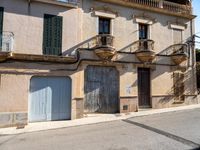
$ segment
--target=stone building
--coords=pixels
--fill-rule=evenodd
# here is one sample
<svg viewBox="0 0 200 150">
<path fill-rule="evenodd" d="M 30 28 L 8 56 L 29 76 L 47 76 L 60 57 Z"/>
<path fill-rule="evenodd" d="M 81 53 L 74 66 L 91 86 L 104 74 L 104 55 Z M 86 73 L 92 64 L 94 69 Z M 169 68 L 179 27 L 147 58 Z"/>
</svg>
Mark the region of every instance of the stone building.
<svg viewBox="0 0 200 150">
<path fill-rule="evenodd" d="M 0 0 L 0 58 L 0 127 L 27 125 L 29 122 L 62 120 L 82 118 L 84 114 L 93 113 L 123 113 L 134 112 L 149 108 L 153 109 L 187 105 L 192 104 L 198 104 L 197 97 L 195 69 L 195 54 L 193 42 L 194 26 L 191 2 L 187 0 L 76 0 Z"/>
</svg>

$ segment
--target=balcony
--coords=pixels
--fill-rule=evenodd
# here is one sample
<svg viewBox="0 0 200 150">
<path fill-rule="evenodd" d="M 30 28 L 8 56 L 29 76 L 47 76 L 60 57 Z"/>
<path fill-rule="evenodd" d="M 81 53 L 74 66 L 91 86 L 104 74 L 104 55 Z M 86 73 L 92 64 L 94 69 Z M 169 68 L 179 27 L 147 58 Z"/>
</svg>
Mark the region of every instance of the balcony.
<svg viewBox="0 0 200 150">
<path fill-rule="evenodd" d="M 172 46 L 173 50 L 173 53 L 171 54 L 171 58 L 175 64 L 179 65 L 180 64 L 188 59 L 188 46 L 185 44 L 176 44 Z"/>
<path fill-rule="evenodd" d="M 79 0 L 29 0 L 30 2 L 33 1 L 38 1 L 39 2 L 51 4 L 63 6 L 72 8 L 76 8 L 79 2 Z"/>
<path fill-rule="evenodd" d="M 190 2 L 187 0 L 180 1 L 170 0 L 133 0 L 97 0 L 99 1 L 116 4 L 128 7 L 131 7 L 144 10 L 166 14 L 168 14 L 174 16 L 181 16 L 186 18 L 193 19 L 194 17 L 192 14 L 192 8 Z"/>
<path fill-rule="evenodd" d="M 14 34 L 11 32 L 3 32 L 1 36 L 0 34 L 0 62 L 3 61 L 8 57 L 9 53 L 13 51 L 14 38 Z"/>
<path fill-rule="evenodd" d="M 140 40 L 139 40 L 135 42 L 137 49 L 135 53 L 138 59 L 143 62 L 152 62 L 156 55 L 156 53 L 154 51 L 154 41 L 149 39 L 142 39 Z"/>
<path fill-rule="evenodd" d="M 101 35 L 97 35 L 96 40 L 97 44 L 96 42 L 96 45 L 94 49 L 96 50 L 94 50 L 97 56 L 100 58 L 105 60 L 112 59 L 112 58 L 115 54 L 116 52 L 114 47 L 113 46 L 114 37 L 112 35 L 106 34 L 99 34 Z"/>
<path fill-rule="evenodd" d="M 13 50 L 14 40 L 14 34 L 11 32 L 3 32 L 1 36 L 0 34 L 0 52 L 11 52 Z"/>
<path fill-rule="evenodd" d="M 47 62 L 60 63 L 64 63 L 68 62 L 71 63 L 76 62 L 76 58 L 72 56 L 66 56 L 68 57 L 63 56 L 59 56 L 41 55 L 31 54 L 15 53 L 13 48 L 14 44 L 14 34 L 11 32 L 3 32 L 1 36 L 0 37 L 0 62 L 3 62 L 7 60 L 25 61 L 40 62 Z"/>
</svg>

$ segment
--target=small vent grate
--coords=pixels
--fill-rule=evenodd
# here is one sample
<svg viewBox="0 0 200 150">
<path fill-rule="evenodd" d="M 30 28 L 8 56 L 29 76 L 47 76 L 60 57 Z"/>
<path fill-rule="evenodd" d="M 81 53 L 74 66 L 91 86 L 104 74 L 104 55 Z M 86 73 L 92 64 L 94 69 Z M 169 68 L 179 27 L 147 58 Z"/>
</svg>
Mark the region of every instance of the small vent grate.
<svg viewBox="0 0 200 150">
<path fill-rule="evenodd" d="M 128 105 L 123 105 L 123 110 L 128 110 Z"/>
</svg>

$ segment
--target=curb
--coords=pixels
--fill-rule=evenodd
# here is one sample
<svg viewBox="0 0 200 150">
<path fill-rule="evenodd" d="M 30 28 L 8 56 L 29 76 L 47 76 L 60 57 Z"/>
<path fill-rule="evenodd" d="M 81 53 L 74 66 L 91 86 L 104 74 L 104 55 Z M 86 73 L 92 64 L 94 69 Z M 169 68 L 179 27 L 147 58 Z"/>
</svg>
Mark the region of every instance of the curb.
<svg viewBox="0 0 200 150">
<path fill-rule="evenodd" d="M 22 129 L 16 129 L 16 127 L 6 128 L 4 128 L 0 129 L 0 136 L 13 135 L 26 133 L 43 131 L 60 129 L 62 128 L 75 127 L 79 126 L 97 124 L 102 123 L 129 119 L 129 118 L 140 117 L 156 114 L 160 114 L 164 113 L 180 111 L 196 109 L 200 108 L 200 104 L 195 104 L 197 105 L 192 105 L 169 108 L 159 109 L 154 109 L 137 112 L 135 112 L 127 114 L 95 114 L 86 118 L 78 119 L 77 120 L 61 121 L 44 122 L 30 123 Z"/>
</svg>

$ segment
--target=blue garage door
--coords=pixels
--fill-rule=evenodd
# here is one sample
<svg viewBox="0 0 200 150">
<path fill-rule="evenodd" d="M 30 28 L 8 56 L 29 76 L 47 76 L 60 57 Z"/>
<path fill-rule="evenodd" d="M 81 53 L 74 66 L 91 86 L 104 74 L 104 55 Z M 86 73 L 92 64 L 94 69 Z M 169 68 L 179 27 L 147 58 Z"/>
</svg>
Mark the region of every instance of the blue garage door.
<svg viewBox="0 0 200 150">
<path fill-rule="evenodd" d="M 29 121 L 32 122 L 41 121 L 62 120 L 66 120 L 71 118 L 71 82 L 70 78 L 62 77 L 34 77 L 31 80 L 30 87 L 30 91 L 29 112 Z"/>
</svg>

